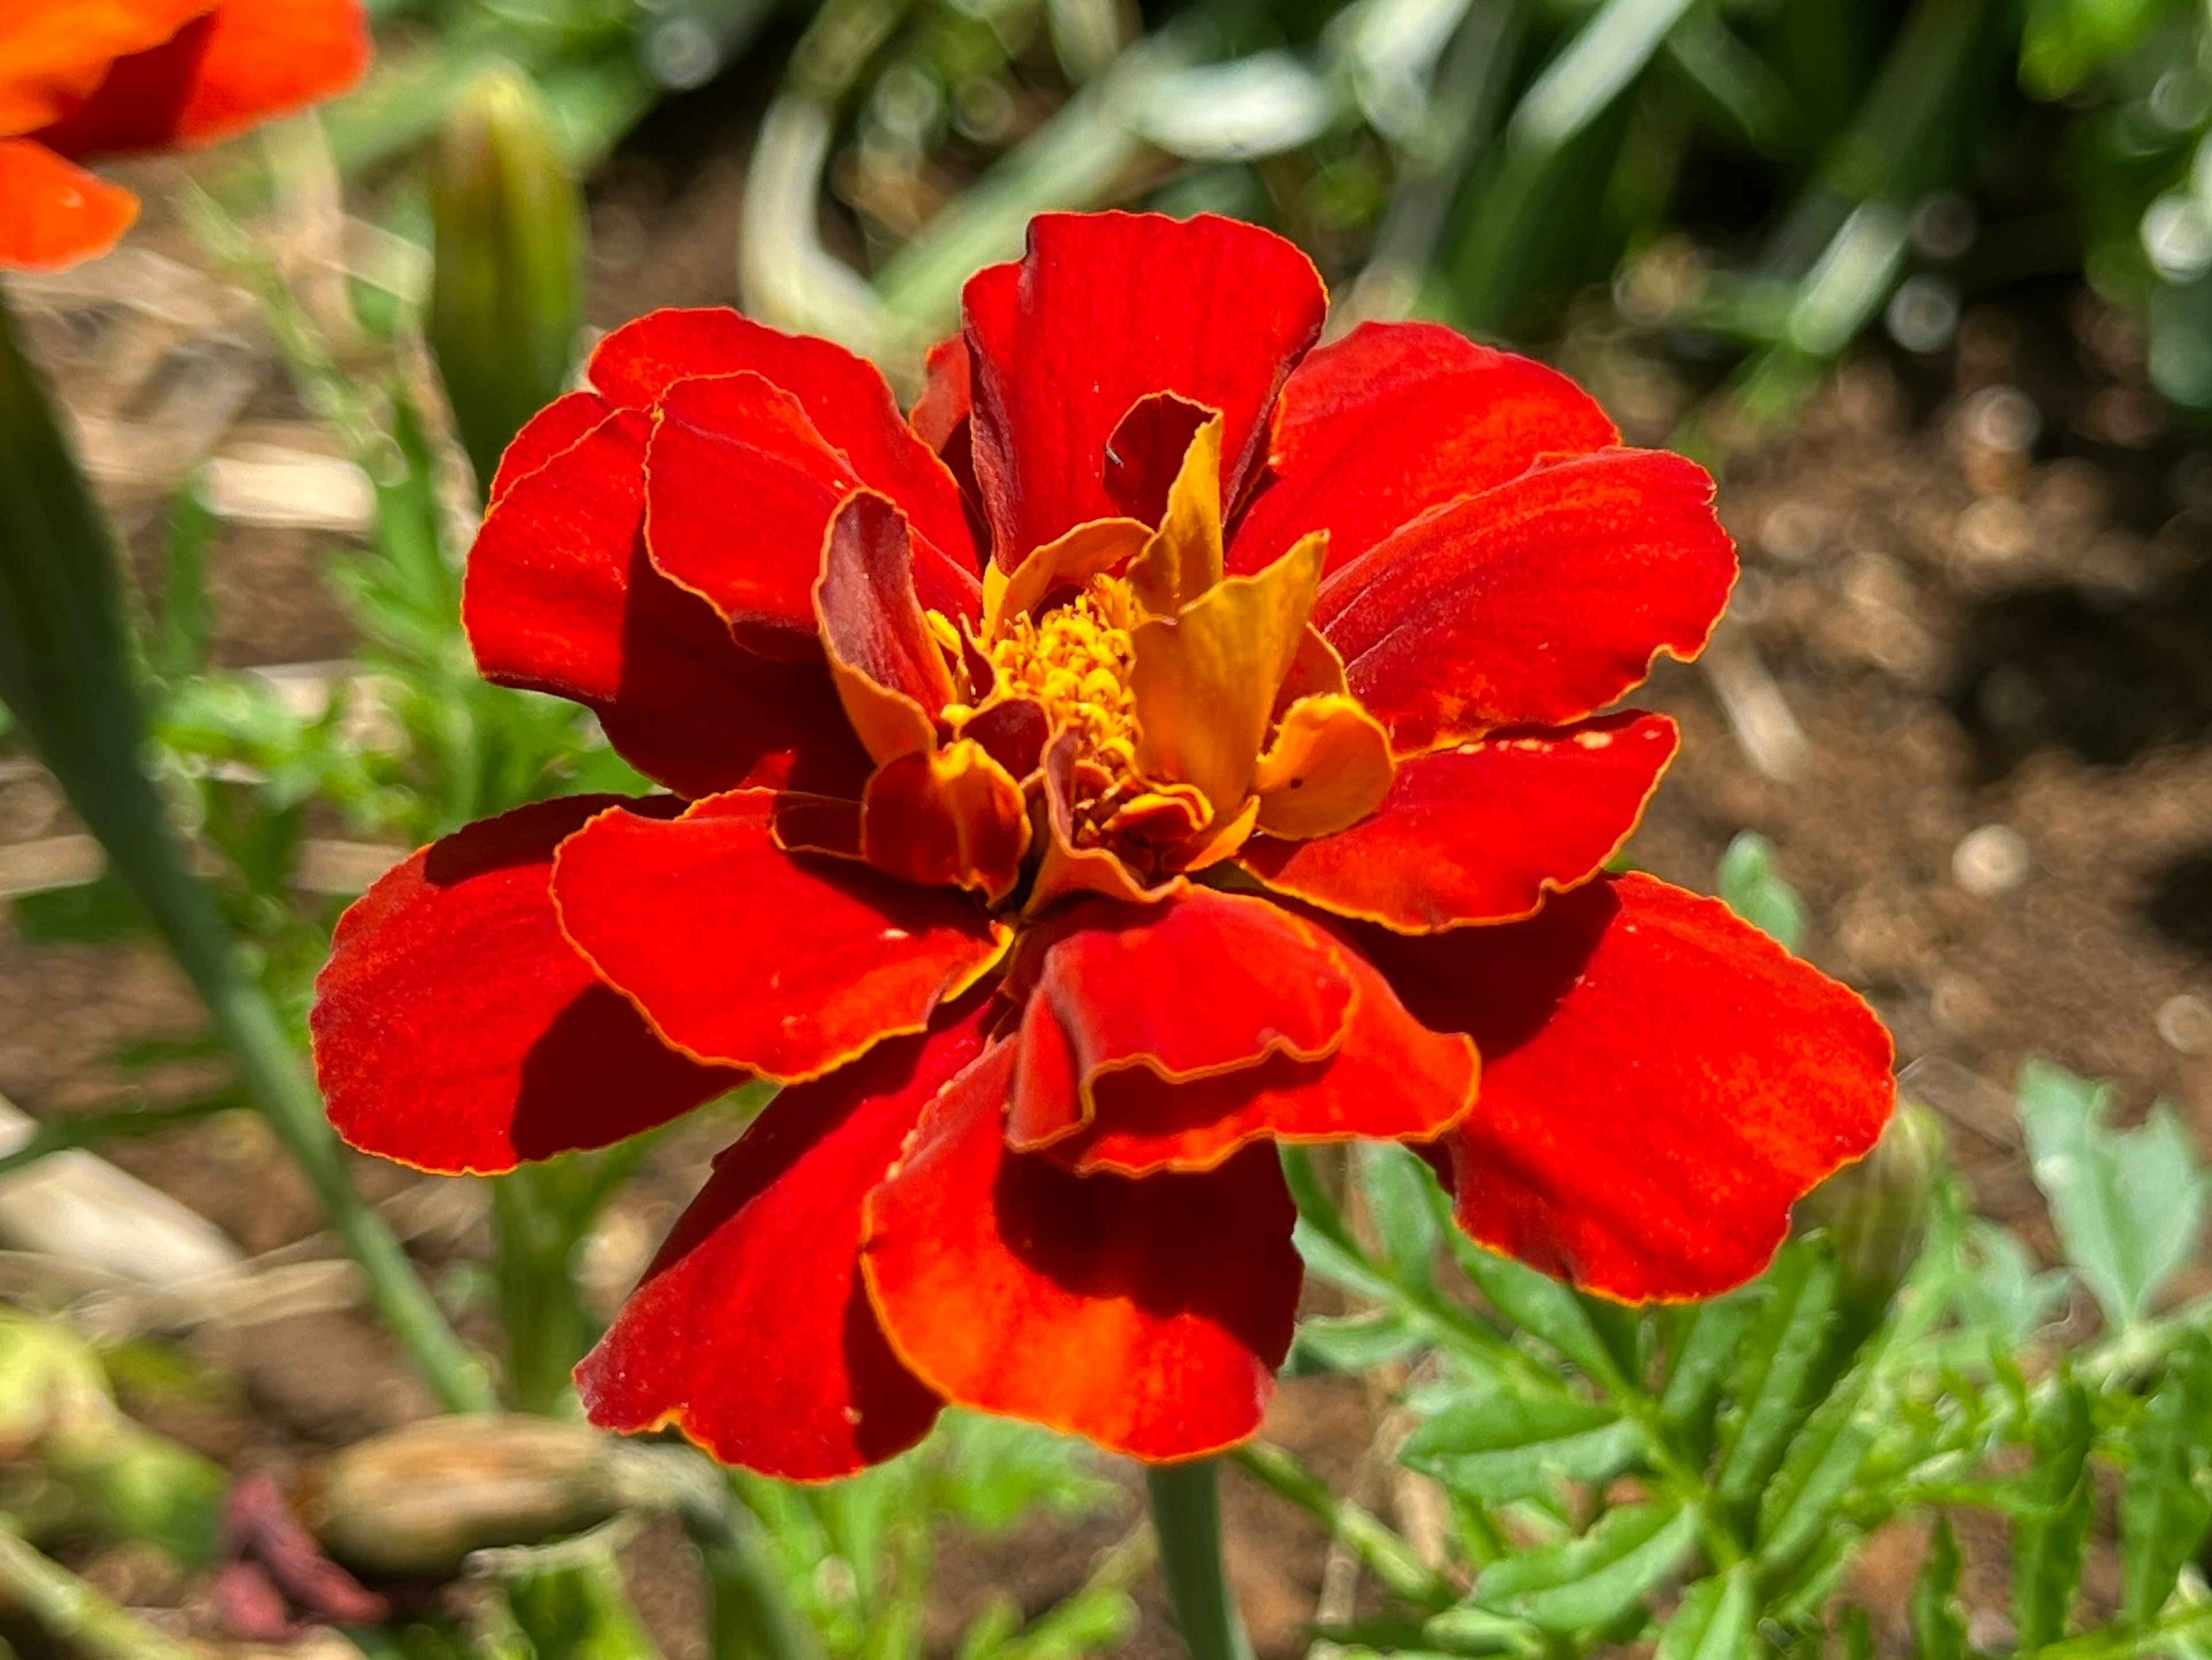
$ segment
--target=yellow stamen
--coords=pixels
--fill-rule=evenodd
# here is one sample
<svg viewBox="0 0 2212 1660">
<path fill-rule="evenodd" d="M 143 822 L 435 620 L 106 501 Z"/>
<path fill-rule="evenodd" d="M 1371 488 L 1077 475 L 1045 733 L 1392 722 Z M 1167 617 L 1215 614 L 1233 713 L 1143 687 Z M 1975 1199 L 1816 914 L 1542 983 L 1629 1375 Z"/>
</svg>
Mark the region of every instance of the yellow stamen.
<svg viewBox="0 0 2212 1660">
<path fill-rule="evenodd" d="M 1116 579 L 1098 578 L 1072 601 L 1035 617 L 1018 612 L 1005 619 L 988 652 L 1002 696 L 1032 699 L 1042 707 L 1051 728 L 1076 730 L 1087 753 L 1118 775 L 1132 768 L 1137 737 L 1134 701 L 1127 684 L 1134 660 L 1130 635 L 1119 620 L 1128 617 L 1126 587 Z"/>
</svg>

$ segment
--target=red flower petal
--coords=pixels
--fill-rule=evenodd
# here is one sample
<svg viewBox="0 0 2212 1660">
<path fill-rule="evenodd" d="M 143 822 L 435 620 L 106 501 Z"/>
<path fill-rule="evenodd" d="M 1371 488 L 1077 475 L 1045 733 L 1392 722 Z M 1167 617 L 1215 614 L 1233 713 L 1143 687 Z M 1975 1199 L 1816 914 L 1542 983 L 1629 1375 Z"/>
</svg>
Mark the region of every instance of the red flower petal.
<svg viewBox="0 0 2212 1660">
<path fill-rule="evenodd" d="M 657 569 L 706 599 L 745 637 L 775 641 L 778 655 L 811 655 L 816 624 L 811 589 L 822 569 L 825 537 L 836 507 L 865 483 L 813 426 L 798 398 L 756 373 L 689 378 L 669 387 L 659 401 L 647 463 L 647 539 Z M 981 601 L 975 576 L 920 534 L 914 539 L 915 583 L 923 604 L 956 616 L 974 616 Z"/>
<path fill-rule="evenodd" d="M 575 446 L 614 412 L 614 406 L 594 392 L 579 392 L 562 395 L 538 412 L 510 443 L 485 491 L 487 502 L 496 504 L 519 479 L 543 468 L 560 454 Z"/>
<path fill-rule="evenodd" d="M 1107 442 L 1138 399 L 1164 391 L 1225 415 L 1222 500 L 1233 504 L 1261 441 L 1266 415 L 1291 368 L 1317 337 L 1326 308 L 1326 293 L 1310 261 L 1290 243 L 1256 228 L 1206 215 L 1181 222 L 1153 215 L 1042 215 L 1031 222 L 1025 258 L 978 272 L 965 289 L 967 340 L 973 360 L 975 465 L 1000 562 L 1006 567 L 1079 524 L 1118 513 L 1103 482 Z"/>
<path fill-rule="evenodd" d="M 960 896 L 904 885 L 842 860 L 793 857 L 777 848 L 770 833 L 776 797 L 766 789 L 713 796 L 665 823 L 618 811 L 601 814 L 564 844 L 556 862 L 553 891 L 563 928 L 607 980 L 638 1003 L 665 1042 L 699 1058 L 750 1067 L 783 1083 L 818 1076 L 858 1056 L 883 1037 L 923 1030 L 935 1008 L 975 983 L 1002 956 L 1009 933 Z"/>
<path fill-rule="evenodd" d="M 1540 468 L 1510 483 L 1429 513 L 1337 570 L 1322 584 L 1312 622 L 1343 658 L 1348 688 L 1389 729 L 1401 754 L 1507 725 L 1559 725 L 1583 717 L 1641 682 L 1658 652 L 1694 657 L 1722 611 L 1736 569 L 1733 547 L 1711 512 L 1712 482 L 1700 467 L 1668 453 L 1614 449 Z"/>
<path fill-rule="evenodd" d="M 915 545 L 908 521 L 887 499 L 866 490 L 854 493 L 836 512 L 826 536 L 811 599 L 820 639 L 848 718 L 870 755 L 880 763 L 935 747 L 936 716 L 957 694 L 944 648 L 932 633 L 915 581 Z"/>
<path fill-rule="evenodd" d="M 1450 1140 L 1458 1219 L 1474 1237 L 1583 1286 L 1626 1300 L 1711 1297 L 1757 1274 L 1785 1236 L 1790 1205 L 1829 1173 L 1871 1148 L 1893 1108 L 1892 1042 L 1863 1001 L 1735 918 L 1721 904 L 1639 875 L 1603 879 L 1553 899 L 1530 921 L 1413 939 L 1376 936 L 1376 958 L 1413 1013 L 1432 1027 L 1470 1031 L 1485 1057 L 1479 1109 Z"/>
<path fill-rule="evenodd" d="M 1255 840 L 1241 854 L 1241 863 L 1273 888 L 1333 912 L 1414 933 L 1529 916 L 1550 891 L 1573 886 L 1595 873 L 1629 837 L 1678 745 L 1674 725 L 1664 716 L 1627 711 L 1565 729 L 1508 732 L 1400 763 L 1390 793 L 1380 811 L 1347 830 L 1312 841 Z"/>
<path fill-rule="evenodd" d="M 855 787 L 867 769 L 820 662 L 775 662 L 738 648 L 713 610 L 652 569 L 639 534 L 644 495 L 645 417 L 621 410 L 533 470 L 509 477 L 522 464 L 502 467 L 503 485 L 469 556 L 463 619 L 481 672 L 496 683 L 568 696 L 595 709 L 616 749 L 647 775 L 685 795 L 706 795 L 749 781 L 771 757 L 798 754 L 797 772 L 824 787 Z M 550 443 L 578 410 L 563 399 L 526 428 L 515 449 Z"/>
<path fill-rule="evenodd" d="M 785 335 L 724 307 L 658 311 L 614 331 L 598 346 L 589 368 L 592 383 L 619 404 L 648 410 L 681 379 L 750 372 L 760 374 L 795 398 L 812 426 L 863 483 L 892 498 L 914 521 L 921 535 L 972 575 L 980 564 L 957 483 L 927 441 L 920 439 L 900 416 L 890 388 L 874 363 L 824 338 Z"/>
<path fill-rule="evenodd" d="M 909 414 L 909 423 L 918 435 L 933 449 L 943 454 L 971 417 L 971 361 L 964 335 L 955 334 L 929 348 L 925 356 L 925 388 Z"/>
<path fill-rule="evenodd" d="M 350 1145 L 424 1170 L 493 1173 L 572 1149 L 603 1146 L 665 1122 L 744 1081 L 744 1073 L 700 1066 L 662 1046 L 629 1003 L 600 981 L 560 931 L 550 891 L 554 850 L 567 836 L 620 798 L 588 795 L 540 803 L 473 825 L 420 851 L 377 882 L 341 919 L 310 1018 L 318 1073 L 333 1124 Z M 668 812 L 679 805 L 665 800 L 630 804 L 638 812 Z"/>
<path fill-rule="evenodd" d="M 626 1433 L 674 1426 L 720 1461 L 786 1480 L 823 1480 L 849 1474 L 918 1442 L 936 1417 L 939 1399 L 900 1364 L 885 1342 L 858 1271 L 865 1200 L 899 1155 L 927 1104 L 982 1051 L 988 999 L 925 1037 L 896 1039 L 827 1079 L 786 1091 L 717 1162 L 714 1176 L 664 1244 L 654 1265 L 576 1377 L 592 1423 Z"/>
<path fill-rule="evenodd" d="M 137 196 L 88 172 L 35 142 L 20 138 L 0 138 L 0 270 L 46 271 L 61 269 L 110 250 L 137 218 L 140 206 Z"/>
<path fill-rule="evenodd" d="M 1170 1082 L 1143 1067 L 1108 1073 L 1097 1081 L 1097 1117 L 1079 1134 L 1054 1146 L 1049 1157 L 1079 1172 L 1111 1171 L 1128 1175 L 1211 1169 L 1253 1140 L 1314 1142 L 1354 1139 L 1429 1140 L 1458 1123 L 1476 1099 L 1478 1062 L 1474 1044 L 1463 1035 L 1434 1033 L 1410 1017 L 1378 970 L 1347 951 L 1343 960 L 1358 994 L 1340 1044 L 1332 1055 L 1308 1062 L 1276 1054 L 1255 1067 L 1183 1082 Z"/>
<path fill-rule="evenodd" d="M 1426 323 L 1365 323 L 1344 339 L 1315 350 L 1289 378 L 1276 409 L 1267 483 L 1253 502 L 1228 553 L 1231 571 L 1250 571 L 1271 562 L 1314 529 L 1329 531 L 1328 570 L 1342 566 L 1428 509 L 1508 483 L 1543 458 L 1576 455 L 1615 445 L 1619 433 L 1595 401 L 1561 374 L 1531 360 L 1480 346 L 1443 325 Z"/>
<path fill-rule="evenodd" d="M 1037 1147 L 1075 1131 L 1089 1119 L 1091 1088 L 1106 1074 L 1140 1067 L 1157 1078 L 1188 1079 L 1252 1066 L 1272 1054 L 1311 1061 L 1331 1053 L 1345 1036 L 1357 994 L 1347 952 L 1310 922 L 1262 899 L 1193 887 L 1159 905 L 1142 908 L 1099 900 L 1082 904 L 1029 942 L 1008 991 L 1026 997 L 1007 1133 L 1016 1147 Z"/>
<path fill-rule="evenodd" d="M 115 59 L 157 47 L 212 8 L 216 0 L 112 0 L 91 6 L 82 0 L 12 0 L 0 14 L 0 135 L 30 133 L 53 122 L 97 88 Z"/>
<path fill-rule="evenodd" d="M 162 44 L 116 60 L 95 90 L 36 136 L 63 154 L 81 158 L 135 150 L 207 144 L 240 133 L 266 119 L 335 95 L 354 84 L 368 67 L 371 46 L 367 20 L 358 0 L 221 0 L 211 11 L 183 27 Z"/>
<path fill-rule="evenodd" d="M 1043 1158 L 1008 1152 L 1001 1133 L 1001 1106 L 1012 1073 L 1012 1045 L 1000 1045 L 931 1104 L 906 1158 L 869 1200 L 863 1268 L 872 1303 L 895 1350 L 919 1376 L 953 1402 L 1042 1423 L 1139 1458 L 1164 1461 L 1197 1456 L 1236 1444 L 1256 1430 L 1292 1333 L 1302 1268 L 1289 1240 L 1295 1214 L 1272 1150 L 1255 1147 L 1207 1174 L 1078 1177 Z"/>
</svg>

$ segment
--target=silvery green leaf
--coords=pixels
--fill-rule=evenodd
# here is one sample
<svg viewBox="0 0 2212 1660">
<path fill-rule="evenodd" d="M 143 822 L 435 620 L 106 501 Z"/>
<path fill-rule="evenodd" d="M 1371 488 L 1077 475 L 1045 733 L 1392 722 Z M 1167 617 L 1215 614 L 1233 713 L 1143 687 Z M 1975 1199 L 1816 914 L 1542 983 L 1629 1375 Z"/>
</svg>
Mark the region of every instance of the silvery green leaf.
<svg viewBox="0 0 2212 1660">
<path fill-rule="evenodd" d="M 2198 1236 L 2206 1196 L 2206 1177 L 2185 1130 L 2161 1103 L 2137 1130 L 2113 1131 L 2102 1122 L 2110 1088 L 2079 1079 L 2049 1063 L 2031 1058 L 2022 1067 L 2017 1095 L 2034 1179 L 2048 1200 L 2064 1254 L 2116 1329 L 2139 1323 L 2166 1280 L 2185 1261 Z"/>
</svg>

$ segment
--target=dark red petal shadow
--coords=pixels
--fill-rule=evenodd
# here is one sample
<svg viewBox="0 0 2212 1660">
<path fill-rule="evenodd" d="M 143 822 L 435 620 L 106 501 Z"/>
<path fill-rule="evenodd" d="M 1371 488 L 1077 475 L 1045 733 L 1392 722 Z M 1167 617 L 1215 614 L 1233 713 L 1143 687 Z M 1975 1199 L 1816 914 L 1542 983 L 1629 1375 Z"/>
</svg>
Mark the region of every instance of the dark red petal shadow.
<svg viewBox="0 0 2212 1660">
<path fill-rule="evenodd" d="M 337 94 L 357 81 L 368 64 L 371 49 L 368 22 L 358 0 L 222 0 L 206 15 L 186 24 L 161 46 L 118 59 L 92 94 L 35 137 L 63 155 L 82 158 L 137 150 L 207 144 L 235 135 L 268 119 Z"/>
<path fill-rule="evenodd" d="M 1547 891 L 1574 886 L 1596 873 L 1631 836 L 1678 744 L 1674 724 L 1663 715 L 1625 712 L 1565 728 L 1511 730 L 1399 763 L 1391 793 L 1377 812 L 1345 831 L 1307 842 L 1255 839 L 1239 862 L 1275 890 L 1342 915 L 1413 933 L 1524 917 L 1534 913 Z"/>
<path fill-rule="evenodd" d="M 928 1102 L 982 1052 L 988 1006 L 943 1018 L 927 1036 L 897 1038 L 831 1077 L 785 1091 L 717 1161 L 712 1178 L 682 1218 L 605 1337 L 578 1368 L 577 1381 L 592 1423 L 630 1433 L 674 1425 L 719 1461 L 786 1480 L 830 1480 L 884 1459 L 920 1440 L 936 1417 L 939 1400 L 899 1362 L 883 1337 L 858 1269 L 865 1201 L 899 1155 Z"/>
<path fill-rule="evenodd" d="M 1291 1335 L 1303 1270 L 1290 1240 L 1295 1213 L 1272 1148 L 1252 1148 L 1206 1175 L 1075 1177 L 1042 1157 L 1008 1152 L 1002 1135 L 1002 1105 L 1012 1072 L 1012 1046 L 1001 1043 L 931 1104 L 906 1158 L 869 1201 L 863 1267 L 872 1301 L 896 1352 L 948 1401 L 1044 1424 L 1139 1458 L 1163 1461 L 1196 1456 L 1238 1443 L 1256 1430 Z"/>
<path fill-rule="evenodd" d="M 1470 1031 L 1485 1055 L 1477 1109 L 1449 1141 L 1459 1221 L 1478 1240 L 1583 1286 L 1629 1301 L 1716 1295 L 1759 1273 L 1786 1234 L 1790 1207 L 1827 1174 L 1873 1146 L 1893 1105 L 1891 1039 L 1863 1001 L 1735 917 L 1723 905 L 1640 875 L 1605 879 L 1550 900 L 1531 921 L 1416 938 L 1366 935 L 1407 1007 L 1430 1026 Z"/>
<path fill-rule="evenodd" d="M 798 777 L 820 789 L 856 789 L 867 768 L 820 661 L 776 662 L 739 648 L 710 606 L 653 571 L 641 540 L 646 417 L 618 410 L 532 469 L 511 477 L 530 457 L 501 469 L 503 492 L 495 501 L 468 559 L 462 617 L 481 672 L 495 683 L 570 697 L 594 709 L 617 751 L 642 772 L 685 795 L 702 796 L 763 777 Z M 542 448 L 580 412 L 566 400 L 550 407 L 515 443 Z"/>
<path fill-rule="evenodd" d="M 663 1046 L 626 1000 L 601 982 L 560 931 L 549 890 L 554 850 L 575 828 L 621 799 L 591 795 L 539 803 L 471 826 L 420 851 L 381 879 L 342 916 L 310 1017 L 318 1075 L 333 1124 L 350 1145 L 427 1171 L 493 1173 L 573 1149 L 603 1146 L 659 1125 L 746 1080 L 743 1072 L 700 1066 Z M 639 813 L 672 813 L 681 805 L 665 799 L 627 804 Z"/>
</svg>

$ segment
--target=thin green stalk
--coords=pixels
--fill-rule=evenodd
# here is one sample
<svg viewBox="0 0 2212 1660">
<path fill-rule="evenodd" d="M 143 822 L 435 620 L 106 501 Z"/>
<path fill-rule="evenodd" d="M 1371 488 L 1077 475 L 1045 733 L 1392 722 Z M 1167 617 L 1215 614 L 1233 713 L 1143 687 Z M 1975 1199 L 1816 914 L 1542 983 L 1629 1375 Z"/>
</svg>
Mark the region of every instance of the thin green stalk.
<svg viewBox="0 0 2212 1660">
<path fill-rule="evenodd" d="M 1190 1660 L 1253 1660 L 1253 1652 L 1227 1584 L 1222 1547 L 1217 1460 L 1207 1458 L 1148 1468 L 1146 1479 L 1163 1574 Z"/>
<path fill-rule="evenodd" d="M 1278 1494 L 1312 1515 L 1395 1595 L 1416 1604 L 1437 1610 L 1457 1602 L 1459 1594 L 1426 1566 L 1403 1539 L 1360 1505 L 1335 1493 L 1327 1482 L 1286 1449 L 1257 1439 L 1243 1445 L 1231 1455 L 1240 1468 Z"/>
<path fill-rule="evenodd" d="M 91 1660 L 193 1660 L 193 1651 L 100 1594 L 92 1586 L 36 1551 L 12 1529 L 0 1525 L 0 1602 L 21 1609 L 61 1645 Z"/>
<path fill-rule="evenodd" d="M 18 345 L 4 303 L 0 303 L 0 692 L 121 878 L 132 888 L 206 1005 L 216 1034 L 232 1055 L 248 1093 L 317 1194 L 334 1229 L 363 1270 L 379 1312 L 446 1407 L 460 1411 L 490 1409 L 495 1403 L 488 1377 L 453 1334 L 393 1236 L 353 1186 L 338 1143 L 277 1012 L 242 966 L 211 895 L 190 873 L 141 756 L 147 742 L 144 711 L 128 673 L 115 554 L 108 530 L 63 438 L 41 383 Z"/>
<path fill-rule="evenodd" d="M 704 1562 L 711 1603 L 710 1639 L 714 1660 L 823 1660 L 820 1644 L 797 1614 L 769 1554 L 759 1522 L 742 1505 L 733 1505 L 726 1524 L 710 1530 L 693 1526 Z"/>
</svg>

